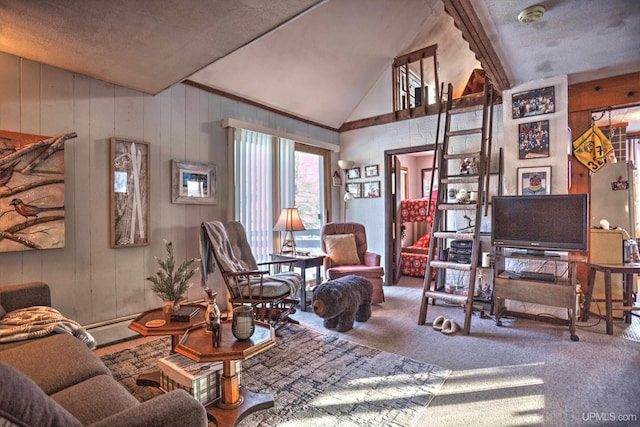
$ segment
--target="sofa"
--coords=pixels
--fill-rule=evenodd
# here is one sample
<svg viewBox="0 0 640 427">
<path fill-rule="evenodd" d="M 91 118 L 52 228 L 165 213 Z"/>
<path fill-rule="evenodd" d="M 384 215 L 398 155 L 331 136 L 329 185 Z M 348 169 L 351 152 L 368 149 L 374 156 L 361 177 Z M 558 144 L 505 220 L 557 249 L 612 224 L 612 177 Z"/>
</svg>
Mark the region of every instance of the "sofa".
<svg viewBox="0 0 640 427">
<path fill-rule="evenodd" d="M 156 397 L 141 403 L 113 378 L 112 374 L 97 355 L 81 340 L 68 333 L 55 333 L 40 338 L 0 344 L 0 425 L 39 426 L 207 426 L 207 416 L 205 408 L 185 391 L 180 389 Z M 13 310 L 35 306 L 51 306 L 50 287 L 41 281 L 17 285 L 0 286 L 0 317 Z"/>
</svg>

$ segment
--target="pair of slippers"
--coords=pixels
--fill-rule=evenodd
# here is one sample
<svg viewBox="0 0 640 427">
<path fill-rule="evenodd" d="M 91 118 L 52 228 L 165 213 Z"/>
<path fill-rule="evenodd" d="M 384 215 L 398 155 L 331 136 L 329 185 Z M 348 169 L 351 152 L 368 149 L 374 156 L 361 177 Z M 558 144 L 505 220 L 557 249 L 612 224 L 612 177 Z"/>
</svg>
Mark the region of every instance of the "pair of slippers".
<svg viewBox="0 0 640 427">
<path fill-rule="evenodd" d="M 433 323 L 433 329 L 437 331 L 441 331 L 444 335 L 450 335 L 455 333 L 459 331 L 460 329 L 459 325 L 454 321 L 450 319 L 447 319 L 443 316 L 438 316 Z"/>
</svg>

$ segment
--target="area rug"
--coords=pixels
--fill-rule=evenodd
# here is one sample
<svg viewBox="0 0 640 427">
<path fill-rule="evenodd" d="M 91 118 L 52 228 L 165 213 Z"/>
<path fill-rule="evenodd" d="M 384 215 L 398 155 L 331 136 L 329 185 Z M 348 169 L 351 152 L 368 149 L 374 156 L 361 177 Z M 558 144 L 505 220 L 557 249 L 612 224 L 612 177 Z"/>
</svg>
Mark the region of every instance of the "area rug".
<svg viewBox="0 0 640 427">
<path fill-rule="evenodd" d="M 439 390 L 450 372 L 440 367 L 350 342 L 346 339 L 325 335 L 299 325 L 288 325 L 279 331 L 280 337 L 276 346 L 243 362 L 241 385 L 249 390 L 274 394 L 275 407 L 251 415 L 241 422 L 240 426 L 412 426 Z M 135 384 L 135 376 L 139 373 L 157 368 L 156 359 L 169 353 L 169 339 L 165 338 L 102 356 L 103 360 L 120 382 L 142 401 L 162 392 L 150 387 L 140 387 Z"/>
<path fill-rule="evenodd" d="M 623 338 L 630 341 L 640 342 L 640 320 L 637 316 L 633 315 L 631 324 L 628 325 L 622 335 L 622 339 Z"/>
</svg>

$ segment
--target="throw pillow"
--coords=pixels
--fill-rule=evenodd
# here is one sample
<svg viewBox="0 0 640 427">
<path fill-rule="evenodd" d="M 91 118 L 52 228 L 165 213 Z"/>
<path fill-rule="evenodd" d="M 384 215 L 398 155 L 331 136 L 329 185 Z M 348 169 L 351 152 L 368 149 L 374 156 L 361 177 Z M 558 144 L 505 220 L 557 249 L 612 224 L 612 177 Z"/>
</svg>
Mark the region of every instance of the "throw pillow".
<svg viewBox="0 0 640 427">
<path fill-rule="evenodd" d="M 424 248 L 429 248 L 430 238 L 430 234 L 426 234 L 421 237 L 421 238 L 417 240 L 413 246 L 415 247 Z"/>
<path fill-rule="evenodd" d="M 352 234 L 337 234 L 335 235 L 327 235 L 323 236 L 324 243 L 327 251 L 327 255 L 331 258 L 333 264 L 340 265 L 360 265 L 360 260 L 358 256 L 355 236 Z"/>
<path fill-rule="evenodd" d="M 2 386 L 0 390 L 0 419 L 9 420 L 13 425 L 22 426 L 81 426 L 80 422 L 64 408 L 48 396 L 37 386 L 35 382 L 20 371 L 5 363 L 0 362 L 0 378 L 2 378 Z"/>
</svg>

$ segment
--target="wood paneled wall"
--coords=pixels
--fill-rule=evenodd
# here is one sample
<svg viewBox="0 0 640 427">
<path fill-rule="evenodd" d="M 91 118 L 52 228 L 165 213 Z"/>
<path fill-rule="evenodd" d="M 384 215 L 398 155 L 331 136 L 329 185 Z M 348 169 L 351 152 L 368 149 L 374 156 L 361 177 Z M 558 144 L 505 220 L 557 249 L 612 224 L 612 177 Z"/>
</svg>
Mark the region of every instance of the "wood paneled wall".
<svg viewBox="0 0 640 427">
<path fill-rule="evenodd" d="M 572 139 L 576 139 L 592 125 L 592 112 L 609 108 L 617 108 L 640 104 L 640 72 L 617 76 L 568 86 L 568 98 L 569 126 L 572 130 Z M 589 172 L 587 168 L 578 162 L 570 155 L 569 160 L 572 164 L 572 193 L 589 193 Z"/>
<path fill-rule="evenodd" d="M 65 143 L 65 208 L 66 248 L 52 250 L 0 253 L 0 285 L 39 280 L 49 283 L 52 289 L 53 304 L 67 316 L 86 325 L 133 314 L 160 305 L 160 300 L 150 289 L 150 283 L 144 279 L 158 269 L 153 256 L 165 257 L 163 239 L 173 241 L 178 260 L 199 256 L 198 235 L 201 221 L 227 219 L 234 211 L 227 204 L 229 178 L 227 132 L 221 125 L 221 119 L 230 117 L 337 144 L 339 139 L 338 133 L 318 128 L 183 84 L 178 84 L 155 96 L 151 96 L 0 52 L 0 129 L 51 136 L 74 131 L 78 137 Z M 112 136 L 148 141 L 150 146 L 151 192 L 150 197 L 151 217 L 150 246 L 114 249 L 109 248 L 108 142 Z M 217 166 L 217 205 L 171 204 L 171 159 L 213 163 Z M 209 278 L 209 286 L 222 294 L 226 292 L 218 274 Z M 198 274 L 188 295 L 191 300 L 202 296 Z"/>
<path fill-rule="evenodd" d="M 592 111 L 640 104 L 640 72 L 618 76 L 568 86 L 568 102 L 569 108 L 568 123 L 571 130 L 573 141 L 577 138 L 592 125 Z M 572 164 L 571 173 L 571 184 L 570 193 L 582 194 L 590 192 L 590 174 L 587 168 L 570 155 L 568 161 Z M 588 269 L 583 264 L 579 264 L 577 274 L 580 283 L 587 283 Z"/>
</svg>

